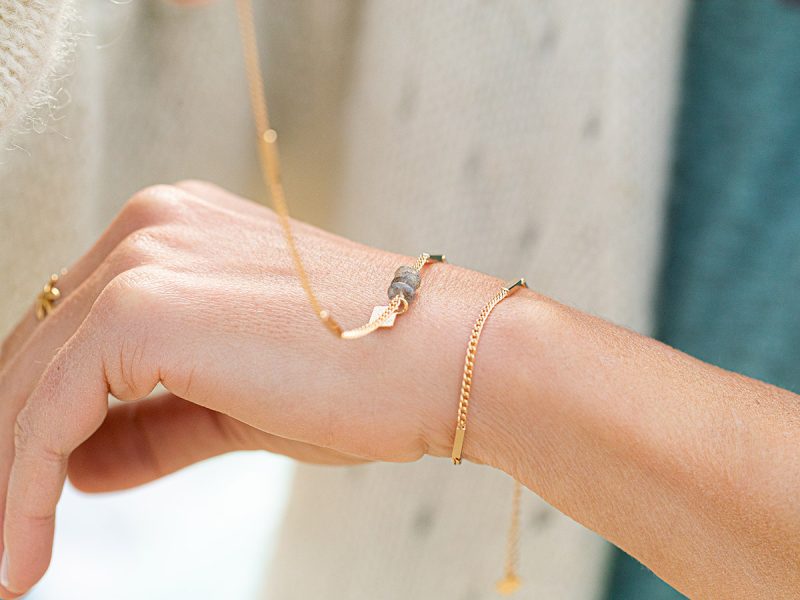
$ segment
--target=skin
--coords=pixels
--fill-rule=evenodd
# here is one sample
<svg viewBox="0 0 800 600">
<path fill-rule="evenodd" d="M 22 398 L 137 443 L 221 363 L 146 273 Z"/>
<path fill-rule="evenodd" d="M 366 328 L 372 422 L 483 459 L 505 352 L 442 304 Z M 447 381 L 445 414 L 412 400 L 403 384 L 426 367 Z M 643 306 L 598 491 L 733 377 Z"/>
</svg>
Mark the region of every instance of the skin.
<svg viewBox="0 0 800 600">
<path fill-rule="evenodd" d="M 134 196 L 94 247 L 74 265 L 60 283 L 64 296 L 51 316 L 37 324 L 31 310 L 4 343 L 0 363 L 0 480 L 5 576 L 0 596 L 11 599 L 31 588 L 45 572 L 51 556 L 55 508 L 67 474 L 80 490 L 99 492 L 136 486 L 212 456 L 235 450 L 266 450 L 321 464 L 350 464 L 366 461 L 412 462 L 424 455 L 450 456 L 466 340 L 478 311 L 501 283 L 495 278 L 449 265 L 426 266 L 418 298 L 393 328 L 354 342 L 336 339 L 315 319 L 293 271 L 275 215 L 270 211 L 204 182 L 185 183 L 149 188 Z M 662 344 L 561 305 L 530 291 L 519 292 L 498 306 L 484 329 L 476 365 L 464 458 L 504 470 L 565 513 L 631 553 L 681 591 L 697 598 L 790 598 L 800 589 L 800 399 L 790 392 L 705 364 Z M 366 247 L 296 222 L 295 236 L 319 297 L 342 323 L 357 325 L 381 302 L 395 268 L 413 259 Z M 170 393 L 148 398 L 159 381 Z M 108 409 L 108 393 L 124 402 Z"/>
</svg>

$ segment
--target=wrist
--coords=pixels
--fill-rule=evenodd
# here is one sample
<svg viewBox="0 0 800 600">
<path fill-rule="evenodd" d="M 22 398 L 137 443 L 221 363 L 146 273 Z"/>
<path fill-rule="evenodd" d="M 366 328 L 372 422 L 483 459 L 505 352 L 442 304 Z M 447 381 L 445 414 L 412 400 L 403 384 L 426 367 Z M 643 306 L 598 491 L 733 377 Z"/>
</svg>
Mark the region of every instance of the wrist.
<svg viewBox="0 0 800 600">
<path fill-rule="evenodd" d="M 520 459 L 528 454 L 526 444 L 534 424 L 531 420 L 537 410 L 529 406 L 541 396 L 536 382 L 543 381 L 543 374 L 539 372 L 544 360 L 544 352 L 538 343 L 545 325 L 547 301 L 533 292 L 523 290 L 498 305 L 484 327 L 476 357 L 463 455 L 466 460 L 489 465 L 519 478 L 522 465 Z"/>
<path fill-rule="evenodd" d="M 529 374 L 538 354 L 536 332 L 546 312 L 541 309 L 549 302 L 533 292 L 522 290 L 499 303 L 485 323 L 475 357 L 463 454 L 465 460 L 487 464 L 510 472 L 517 470 L 508 457 L 520 456 L 519 445 L 526 435 L 525 422 L 520 418 L 524 411 L 524 406 L 536 396 L 536 390 L 531 388 L 536 379 Z M 450 297 L 458 289 L 458 300 L 437 298 L 441 309 L 437 318 L 440 325 L 434 330 L 434 344 L 439 383 L 428 396 L 427 402 L 438 408 L 437 414 L 426 421 L 424 438 L 428 454 L 450 458 L 453 446 L 466 353 L 471 331 L 482 308 L 504 283 L 493 277 L 457 269 L 446 274 L 447 279 L 462 276 L 461 284 L 450 283 Z"/>
</svg>

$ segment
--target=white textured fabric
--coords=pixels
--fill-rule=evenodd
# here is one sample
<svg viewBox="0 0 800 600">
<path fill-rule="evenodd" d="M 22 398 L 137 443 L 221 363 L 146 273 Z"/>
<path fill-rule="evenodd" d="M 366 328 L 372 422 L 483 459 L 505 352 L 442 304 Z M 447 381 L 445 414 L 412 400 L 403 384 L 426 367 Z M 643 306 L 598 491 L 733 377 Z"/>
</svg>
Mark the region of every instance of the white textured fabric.
<svg viewBox="0 0 800 600">
<path fill-rule="evenodd" d="M 506 277 L 526 274 L 536 290 L 644 332 L 649 326 L 685 3 L 638 0 L 598 3 L 561 0 L 488 2 L 477 0 L 371 2 L 281 0 L 259 3 L 259 22 L 273 116 L 282 135 L 287 188 L 296 213 L 352 238 L 408 254 L 440 248 L 455 262 Z M 201 176 L 253 197 L 259 187 L 235 23 L 229 2 L 190 11 L 146 0 L 123 5 L 93 2 L 82 5 L 84 26 L 92 35 L 80 44 L 69 89 L 73 98 L 55 132 L 18 139 L 25 149 L 0 157 L 0 266 L 11 291 L 0 300 L 0 328 L 5 329 L 53 268 L 75 257 L 129 194 L 149 183 Z M 264 596 L 269 599 L 478 599 L 494 597 L 493 582 L 501 570 L 512 483 L 503 474 L 468 464 L 457 470 L 444 461 L 425 460 L 413 465 L 376 465 L 347 469 L 299 468 L 291 504 Z M 601 593 L 608 555 L 606 543 L 526 492 L 523 503 L 522 574 L 527 583 L 517 598 L 593 599 Z M 0 0 L 0 7 L 21 5 L 21 1 Z"/>
<path fill-rule="evenodd" d="M 37 110 L 47 109 L 59 101 L 53 94 L 56 73 L 63 63 L 72 45 L 73 35 L 68 28 L 73 16 L 71 2 L 64 0 L 0 0 L 0 140 L 15 128 L 28 129 L 39 129 L 47 115 L 37 116 Z M 24 117 L 28 117 L 28 123 L 19 124 Z"/>
</svg>

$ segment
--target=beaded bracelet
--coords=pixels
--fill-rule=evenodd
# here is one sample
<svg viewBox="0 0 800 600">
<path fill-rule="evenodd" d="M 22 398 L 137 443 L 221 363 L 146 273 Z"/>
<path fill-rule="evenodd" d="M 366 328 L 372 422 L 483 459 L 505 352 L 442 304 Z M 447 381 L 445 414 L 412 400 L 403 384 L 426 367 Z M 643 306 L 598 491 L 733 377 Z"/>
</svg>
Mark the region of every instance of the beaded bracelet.
<svg viewBox="0 0 800 600">
<path fill-rule="evenodd" d="M 385 306 L 376 306 L 368 323 L 354 329 L 343 331 L 339 334 L 342 339 L 355 339 L 366 336 L 379 328 L 393 326 L 397 316 L 405 313 L 416 294 L 421 282 L 420 272 L 425 265 L 434 262 L 445 262 L 447 258 L 443 255 L 433 255 L 423 252 L 413 265 L 405 265 L 398 268 L 388 289 L 389 304 Z"/>
</svg>

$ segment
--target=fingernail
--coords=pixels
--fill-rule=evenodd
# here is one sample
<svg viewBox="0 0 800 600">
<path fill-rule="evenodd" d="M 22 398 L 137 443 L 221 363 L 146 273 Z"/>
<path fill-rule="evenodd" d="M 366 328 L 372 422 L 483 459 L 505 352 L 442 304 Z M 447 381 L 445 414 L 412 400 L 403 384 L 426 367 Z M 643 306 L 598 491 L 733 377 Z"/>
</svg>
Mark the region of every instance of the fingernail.
<svg viewBox="0 0 800 600">
<path fill-rule="evenodd" d="M 0 563 L 0 585 L 8 590 L 9 588 L 9 571 L 7 554 L 4 548 L 2 559 L 2 563 Z"/>
</svg>

